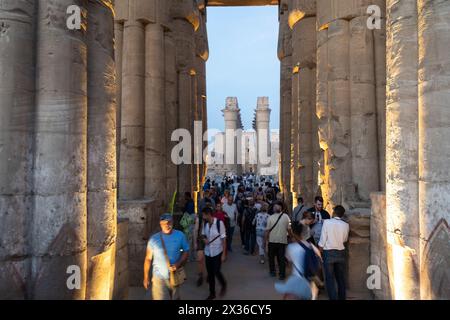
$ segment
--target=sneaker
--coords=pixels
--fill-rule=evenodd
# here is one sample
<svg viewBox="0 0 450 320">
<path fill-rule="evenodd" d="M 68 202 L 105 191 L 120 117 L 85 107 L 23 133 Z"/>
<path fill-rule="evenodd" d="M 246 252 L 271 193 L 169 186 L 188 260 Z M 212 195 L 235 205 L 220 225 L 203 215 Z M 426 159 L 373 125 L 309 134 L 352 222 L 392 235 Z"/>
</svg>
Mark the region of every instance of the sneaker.
<svg viewBox="0 0 450 320">
<path fill-rule="evenodd" d="M 265 262 L 265 261 L 262 257 L 260 260 L 260 264 L 264 264 Z"/>
<path fill-rule="evenodd" d="M 204 300 L 214 300 L 216 297 L 217 296 L 211 294 Z"/>
<path fill-rule="evenodd" d="M 285 276 L 284 275 L 280 275 L 279 278 L 280 282 L 281 281 L 285 280 Z"/>
</svg>

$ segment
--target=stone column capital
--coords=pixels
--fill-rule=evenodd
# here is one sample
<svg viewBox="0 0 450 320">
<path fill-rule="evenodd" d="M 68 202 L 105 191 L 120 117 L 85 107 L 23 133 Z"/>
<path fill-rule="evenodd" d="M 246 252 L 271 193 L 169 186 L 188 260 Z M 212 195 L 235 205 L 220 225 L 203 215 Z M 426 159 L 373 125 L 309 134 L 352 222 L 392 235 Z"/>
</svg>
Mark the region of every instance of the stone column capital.
<svg viewBox="0 0 450 320">
<path fill-rule="evenodd" d="M 196 32 L 200 28 L 200 12 L 198 4 L 197 6 L 197 1 L 193 0 L 170 0 L 168 5 L 170 5 L 170 15 L 172 19 L 183 19 L 189 22 L 193 27 Z"/>
<path fill-rule="evenodd" d="M 201 13 L 200 16 L 200 26 L 198 30 L 195 34 L 196 55 L 202 59 L 202 60 L 207 61 L 209 57 L 209 48 L 207 31 L 206 22 L 206 17 L 205 15 Z"/>
<path fill-rule="evenodd" d="M 306 17 L 316 16 L 316 0 L 289 0 L 289 4 L 288 6 L 289 10 L 289 14 L 288 23 L 290 28 L 293 29 L 297 23 L 301 20 Z"/>
<path fill-rule="evenodd" d="M 170 0 L 96 0 L 101 2 L 105 5 L 114 4 L 115 8 L 115 21 L 123 22 L 124 21 L 137 21 L 143 23 L 144 25 L 153 23 L 154 24 L 159 23 L 167 29 L 170 21 L 169 8 Z"/>
</svg>

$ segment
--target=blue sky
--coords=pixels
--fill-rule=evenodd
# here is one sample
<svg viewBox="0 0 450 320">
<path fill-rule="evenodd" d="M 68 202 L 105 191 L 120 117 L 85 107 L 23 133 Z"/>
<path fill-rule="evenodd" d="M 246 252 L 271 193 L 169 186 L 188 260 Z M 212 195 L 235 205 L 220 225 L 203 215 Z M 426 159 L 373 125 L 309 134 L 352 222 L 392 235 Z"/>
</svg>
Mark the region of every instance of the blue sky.
<svg viewBox="0 0 450 320">
<path fill-rule="evenodd" d="M 231 96 L 238 97 L 244 129 L 251 129 L 254 112 L 258 96 L 269 96 L 271 111 L 271 129 L 279 129 L 279 107 L 280 65 L 277 55 L 278 29 L 278 9 L 276 5 L 266 7 L 209 7 L 207 24 L 210 54 L 207 64 L 207 92 L 208 114 L 208 128 L 224 130 L 224 122 L 221 110 L 224 106 L 226 97 Z"/>
</svg>

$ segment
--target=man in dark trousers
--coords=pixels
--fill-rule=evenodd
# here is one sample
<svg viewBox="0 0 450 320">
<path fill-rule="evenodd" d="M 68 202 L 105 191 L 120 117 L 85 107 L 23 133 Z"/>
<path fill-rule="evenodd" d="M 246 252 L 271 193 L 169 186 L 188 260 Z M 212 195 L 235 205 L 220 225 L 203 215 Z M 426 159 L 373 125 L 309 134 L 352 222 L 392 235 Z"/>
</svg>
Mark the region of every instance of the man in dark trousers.
<svg viewBox="0 0 450 320">
<path fill-rule="evenodd" d="M 282 212 L 282 206 L 279 204 L 275 204 L 273 208 L 274 212 L 268 219 L 265 235 L 265 244 L 268 240 L 268 250 L 270 274 L 272 277 L 276 277 L 275 266 L 275 256 L 277 259 L 279 270 L 279 279 L 284 280 L 286 275 L 285 271 L 286 267 L 285 258 L 285 252 L 288 241 L 288 233 L 290 230 L 290 220 L 288 215 Z"/>
<path fill-rule="evenodd" d="M 345 222 L 342 219 L 345 213 L 345 208 L 339 205 L 333 209 L 333 218 L 324 221 L 321 235 L 319 243 L 319 247 L 323 253 L 324 268 L 325 274 L 325 283 L 328 295 L 330 300 L 346 300 L 346 284 L 345 273 L 347 261 L 346 258 L 345 244 L 348 240 L 349 230 L 349 225 Z M 337 293 L 336 290 L 335 281 L 337 284 Z"/>
<path fill-rule="evenodd" d="M 221 264 L 226 261 L 227 254 L 226 231 L 224 223 L 213 216 L 212 208 L 207 207 L 202 210 L 204 224 L 202 233 L 205 246 L 204 252 L 205 256 L 206 267 L 208 275 L 209 289 L 210 293 L 207 300 L 212 300 L 216 298 L 215 283 L 216 276 L 221 285 L 220 297 L 226 293 L 227 285 L 226 281 L 221 271 Z"/>
</svg>

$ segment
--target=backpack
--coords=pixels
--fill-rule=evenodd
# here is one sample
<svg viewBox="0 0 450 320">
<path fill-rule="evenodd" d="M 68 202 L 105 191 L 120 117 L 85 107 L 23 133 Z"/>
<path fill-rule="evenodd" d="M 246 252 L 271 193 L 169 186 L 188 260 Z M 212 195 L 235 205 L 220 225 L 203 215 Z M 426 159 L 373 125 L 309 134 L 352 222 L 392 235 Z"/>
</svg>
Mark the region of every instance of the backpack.
<svg viewBox="0 0 450 320">
<path fill-rule="evenodd" d="M 305 274 L 304 273 L 305 278 L 309 279 L 314 277 L 318 275 L 320 271 L 320 262 L 318 258 L 313 249 L 308 247 L 299 241 L 298 244 L 304 249 L 305 253 L 305 262 L 304 266 Z"/>
</svg>

